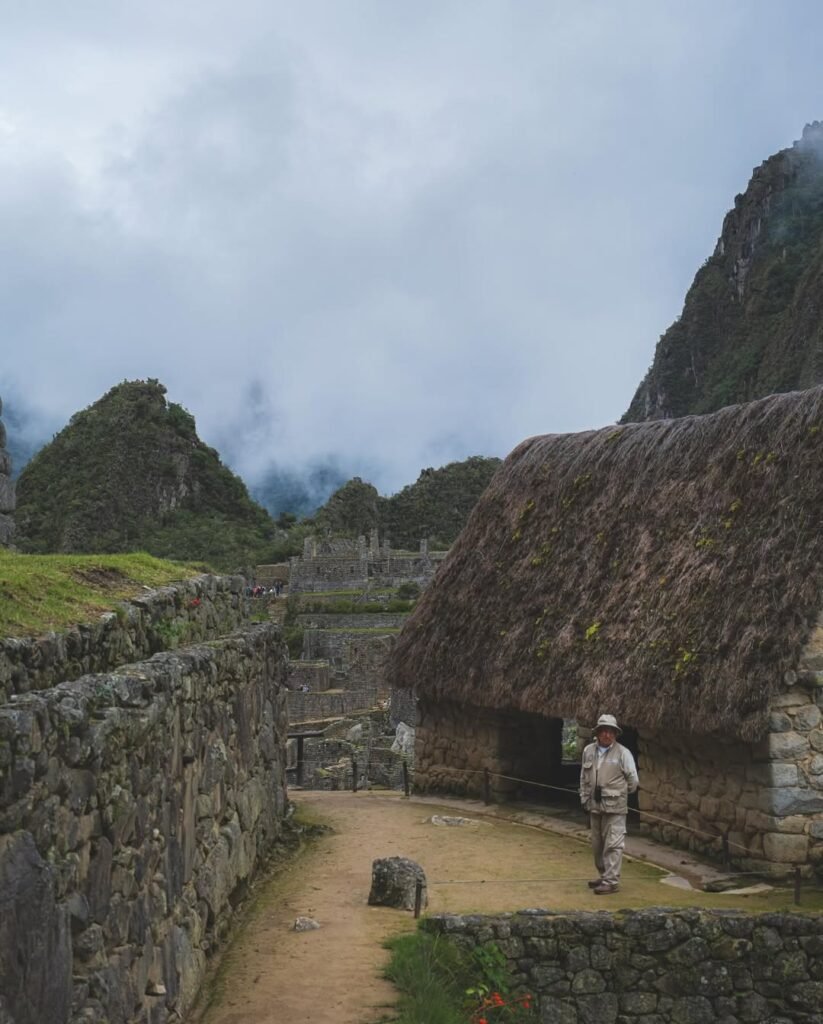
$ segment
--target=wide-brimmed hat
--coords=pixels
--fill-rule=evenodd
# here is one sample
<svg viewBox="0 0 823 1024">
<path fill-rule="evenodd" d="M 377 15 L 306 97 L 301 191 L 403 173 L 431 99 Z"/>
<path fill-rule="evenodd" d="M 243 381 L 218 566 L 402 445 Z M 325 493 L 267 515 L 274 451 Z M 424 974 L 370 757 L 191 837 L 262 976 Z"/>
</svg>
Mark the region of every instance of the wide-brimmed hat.
<svg viewBox="0 0 823 1024">
<path fill-rule="evenodd" d="M 599 718 L 593 731 L 595 735 L 600 728 L 605 727 L 612 729 L 618 735 L 622 734 L 622 729 L 618 726 L 616 718 L 612 715 L 606 714 L 602 714 Z"/>
</svg>

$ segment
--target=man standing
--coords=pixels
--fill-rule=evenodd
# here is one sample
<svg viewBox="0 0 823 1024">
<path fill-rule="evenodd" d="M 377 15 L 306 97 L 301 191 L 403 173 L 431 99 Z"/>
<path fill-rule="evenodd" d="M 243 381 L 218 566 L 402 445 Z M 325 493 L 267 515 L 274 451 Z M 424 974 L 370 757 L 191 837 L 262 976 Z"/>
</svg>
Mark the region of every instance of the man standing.
<svg viewBox="0 0 823 1024">
<path fill-rule="evenodd" d="M 606 714 L 600 716 L 594 731 L 595 740 L 584 748 L 581 767 L 580 792 L 582 807 L 590 813 L 592 850 L 599 877 L 588 884 L 598 896 L 618 891 L 625 838 L 628 795 L 638 788 L 638 776 L 633 756 L 629 750 L 616 741 L 621 731 L 614 716 Z"/>
</svg>

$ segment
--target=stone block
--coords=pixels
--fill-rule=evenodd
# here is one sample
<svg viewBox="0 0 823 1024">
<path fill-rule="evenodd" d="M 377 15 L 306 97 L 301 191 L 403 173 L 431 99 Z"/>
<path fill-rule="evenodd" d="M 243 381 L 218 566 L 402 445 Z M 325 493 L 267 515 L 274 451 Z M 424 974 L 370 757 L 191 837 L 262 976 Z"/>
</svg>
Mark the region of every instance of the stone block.
<svg viewBox="0 0 823 1024">
<path fill-rule="evenodd" d="M 388 906 L 406 910 L 414 910 L 417 882 L 422 883 L 421 906 L 427 906 L 427 887 L 425 873 L 420 865 L 410 859 L 401 857 L 390 857 L 374 859 L 372 866 L 372 882 L 368 900 L 369 905 Z"/>
<path fill-rule="evenodd" d="M 783 817 L 795 814 L 806 814 L 823 812 L 823 793 L 819 791 L 797 787 L 784 787 L 786 788 L 763 789 L 760 794 L 761 809 L 767 813 Z"/>
<path fill-rule="evenodd" d="M 809 694 L 802 687 L 796 686 L 791 689 L 783 693 L 774 695 L 770 702 L 770 709 L 781 709 L 798 707 L 807 704 L 809 700 Z"/>
<path fill-rule="evenodd" d="M 783 762 L 770 762 L 746 766 L 746 780 L 768 787 L 780 787 L 798 785 L 798 769 L 796 764 Z"/>
<path fill-rule="evenodd" d="M 806 861 L 808 853 L 808 837 L 804 835 L 785 834 L 769 832 L 763 836 L 763 853 L 768 860 L 780 863 L 802 863 Z"/>
<path fill-rule="evenodd" d="M 792 721 L 787 714 L 781 711 L 772 711 L 769 717 L 769 732 L 774 733 L 787 732 L 792 730 Z"/>
<path fill-rule="evenodd" d="M 767 749 L 769 760 L 782 761 L 792 760 L 804 756 L 810 749 L 809 739 L 794 731 L 782 733 L 770 733 L 767 739 Z"/>
<path fill-rule="evenodd" d="M 820 725 L 822 716 L 819 707 L 815 704 L 810 703 L 805 706 L 798 709 L 794 716 L 794 727 L 796 731 L 806 732 L 816 728 Z"/>
</svg>

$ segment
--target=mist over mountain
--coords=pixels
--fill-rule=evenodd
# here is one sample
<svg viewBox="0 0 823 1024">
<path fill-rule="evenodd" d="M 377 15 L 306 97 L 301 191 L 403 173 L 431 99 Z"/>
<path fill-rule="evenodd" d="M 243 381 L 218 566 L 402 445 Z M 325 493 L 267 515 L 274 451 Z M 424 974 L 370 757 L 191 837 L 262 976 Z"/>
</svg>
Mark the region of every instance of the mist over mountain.
<svg viewBox="0 0 823 1024">
<path fill-rule="evenodd" d="M 806 388 L 823 382 L 823 122 L 814 122 L 805 128 L 799 141 L 765 160 L 754 172 L 744 193 L 736 195 L 733 208 L 726 214 L 716 248 L 698 271 L 685 299 L 682 314 L 660 338 L 651 366 L 622 420 L 627 421 L 674 417 L 707 412 L 774 393 Z"/>
</svg>

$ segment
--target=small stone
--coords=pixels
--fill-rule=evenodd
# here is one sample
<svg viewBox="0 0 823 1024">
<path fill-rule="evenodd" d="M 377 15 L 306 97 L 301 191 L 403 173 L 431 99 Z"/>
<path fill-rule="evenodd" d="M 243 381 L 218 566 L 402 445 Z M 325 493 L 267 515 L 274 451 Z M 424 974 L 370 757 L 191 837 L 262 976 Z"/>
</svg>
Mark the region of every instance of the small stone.
<svg viewBox="0 0 823 1024">
<path fill-rule="evenodd" d="M 315 919 L 303 916 L 298 916 L 294 922 L 292 930 L 299 932 L 320 929 L 320 924 Z"/>
<path fill-rule="evenodd" d="M 154 981 L 149 981 L 146 986 L 145 993 L 150 996 L 163 996 L 167 994 L 166 986 L 163 983 Z"/>
</svg>

